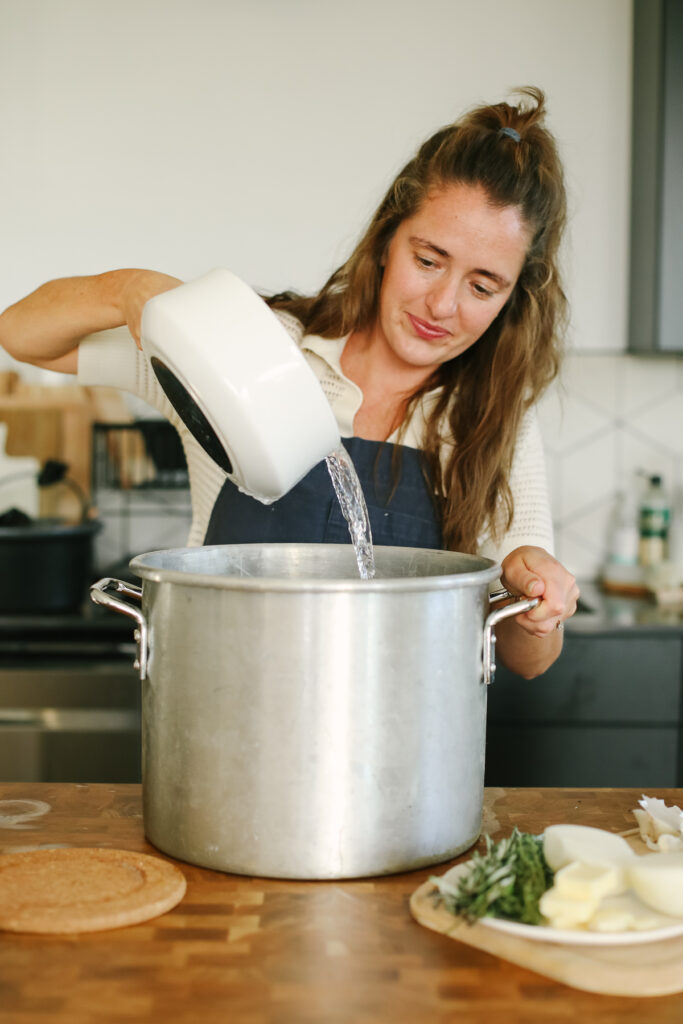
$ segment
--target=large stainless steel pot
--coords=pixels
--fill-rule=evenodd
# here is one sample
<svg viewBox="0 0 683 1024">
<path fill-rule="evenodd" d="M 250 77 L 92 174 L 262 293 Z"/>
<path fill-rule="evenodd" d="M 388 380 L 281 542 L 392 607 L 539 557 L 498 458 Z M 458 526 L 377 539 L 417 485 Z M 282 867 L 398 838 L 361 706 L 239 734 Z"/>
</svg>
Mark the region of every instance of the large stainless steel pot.
<svg viewBox="0 0 683 1024">
<path fill-rule="evenodd" d="M 352 545 L 266 544 L 204 547 L 153 552 L 134 558 L 130 568 L 143 579 L 142 590 L 118 580 L 101 580 L 92 588 L 92 598 L 136 619 L 142 685 L 143 798 L 145 834 L 160 850 L 190 863 L 239 874 L 308 879 L 357 877 L 402 871 L 451 858 L 474 844 L 480 832 L 484 777 L 486 680 L 492 664 L 493 627 L 498 619 L 529 609 L 536 601 L 522 601 L 489 613 L 489 588 L 501 569 L 488 559 L 458 553 L 407 548 L 375 547 L 377 578 L 360 581 Z M 141 597 L 141 608 L 125 599 Z"/>
</svg>

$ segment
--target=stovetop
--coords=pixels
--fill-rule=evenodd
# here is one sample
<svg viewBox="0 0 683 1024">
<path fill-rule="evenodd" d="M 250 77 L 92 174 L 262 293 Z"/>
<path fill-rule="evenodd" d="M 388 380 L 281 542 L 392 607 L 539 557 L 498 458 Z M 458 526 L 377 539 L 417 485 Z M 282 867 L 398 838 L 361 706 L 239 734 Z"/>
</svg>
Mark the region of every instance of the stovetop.
<svg viewBox="0 0 683 1024">
<path fill-rule="evenodd" d="M 133 634 L 135 623 L 127 617 L 95 604 L 88 597 L 79 609 L 73 612 L 0 614 L 0 659 L 18 655 L 27 656 L 58 657 L 129 656 L 135 649 Z"/>
</svg>

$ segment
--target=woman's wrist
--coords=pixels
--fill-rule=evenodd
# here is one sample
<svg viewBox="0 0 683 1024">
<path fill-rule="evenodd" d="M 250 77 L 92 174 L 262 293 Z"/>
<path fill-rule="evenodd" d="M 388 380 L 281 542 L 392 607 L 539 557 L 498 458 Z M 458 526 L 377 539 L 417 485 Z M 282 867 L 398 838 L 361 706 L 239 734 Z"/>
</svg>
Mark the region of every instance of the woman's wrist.
<svg viewBox="0 0 683 1024">
<path fill-rule="evenodd" d="M 143 308 L 148 300 L 157 295 L 183 284 L 181 280 L 161 272 L 139 269 L 122 272 L 122 277 L 114 283 L 118 286 L 117 302 L 119 311 L 137 344 L 140 345 L 140 328 Z"/>
</svg>

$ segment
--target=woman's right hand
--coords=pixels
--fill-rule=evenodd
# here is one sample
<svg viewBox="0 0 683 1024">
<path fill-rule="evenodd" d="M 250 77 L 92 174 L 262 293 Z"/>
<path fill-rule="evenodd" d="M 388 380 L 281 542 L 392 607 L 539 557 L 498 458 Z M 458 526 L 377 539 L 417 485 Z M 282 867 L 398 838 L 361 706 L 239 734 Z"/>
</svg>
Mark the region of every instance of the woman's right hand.
<svg viewBox="0 0 683 1024">
<path fill-rule="evenodd" d="M 181 280 L 163 273 L 149 270 L 140 270 L 134 272 L 127 278 L 121 291 L 120 308 L 128 328 L 138 347 L 141 347 L 140 335 L 142 312 L 146 302 L 154 296 L 177 287 L 183 283 Z"/>
<path fill-rule="evenodd" d="M 95 275 L 57 279 L 47 282 L 0 314 L 0 344 L 14 359 L 52 370 L 69 373 L 77 373 L 78 347 L 83 338 L 92 333 L 127 325 L 136 343 L 140 347 L 140 322 L 144 305 L 152 296 L 181 285 L 180 279 L 155 271 L 130 268 L 111 271 Z"/>
</svg>

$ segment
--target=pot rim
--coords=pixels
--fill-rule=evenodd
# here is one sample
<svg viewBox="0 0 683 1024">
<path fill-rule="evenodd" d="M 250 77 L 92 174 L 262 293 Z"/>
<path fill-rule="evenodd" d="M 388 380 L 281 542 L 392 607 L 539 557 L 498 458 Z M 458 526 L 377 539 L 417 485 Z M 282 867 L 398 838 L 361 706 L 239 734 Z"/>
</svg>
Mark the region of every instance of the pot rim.
<svg viewBox="0 0 683 1024">
<path fill-rule="evenodd" d="M 315 576 L 282 577 L 270 575 L 248 576 L 202 573 L 155 565 L 153 561 L 192 552 L 208 552 L 219 549 L 318 549 L 323 555 L 326 550 L 343 548 L 352 551 L 351 544 L 325 544 L 269 543 L 265 544 L 211 545 L 194 548 L 181 548 L 152 551 L 135 556 L 129 563 L 131 570 L 143 580 L 156 583 L 171 583 L 185 586 L 224 590 L 300 592 L 331 592 L 356 591 L 364 593 L 448 590 L 479 586 L 499 580 L 502 571 L 500 564 L 482 556 L 432 549 L 375 545 L 375 552 L 400 552 L 408 558 L 417 553 L 423 557 L 427 554 L 446 563 L 455 557 L 477 563 L 477 568 L 467 571 L 385 577 L 376 577 L 370 580 L 345 576 L 319 578 Z"/>
</svg>

